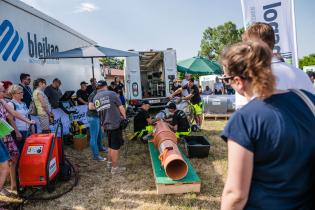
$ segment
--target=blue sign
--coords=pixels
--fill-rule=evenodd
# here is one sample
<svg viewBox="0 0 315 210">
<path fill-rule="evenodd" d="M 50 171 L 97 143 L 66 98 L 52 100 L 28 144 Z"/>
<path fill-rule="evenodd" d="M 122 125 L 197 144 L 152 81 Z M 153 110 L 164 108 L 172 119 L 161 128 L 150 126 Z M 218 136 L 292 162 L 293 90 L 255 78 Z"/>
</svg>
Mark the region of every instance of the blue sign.
<svg viewBox="0 0 315 210">
<path fill-rule="evenodd" d="M 12 53 L 12 61 L 15 62 L 18 58 L 24 46 L 24 43 L 18 32 L 14 30 L 13 26 L 11 22 L 7 20 L 4 20 L 0 25 L 0 38 L 5 31 L 7 33 L 4 35 L 0 41 L 0 56 L 2 52 L 4 49 L 4 51 L 2 55 L 2 59 L 6 62 L 11 55 Z"/>
</svg>

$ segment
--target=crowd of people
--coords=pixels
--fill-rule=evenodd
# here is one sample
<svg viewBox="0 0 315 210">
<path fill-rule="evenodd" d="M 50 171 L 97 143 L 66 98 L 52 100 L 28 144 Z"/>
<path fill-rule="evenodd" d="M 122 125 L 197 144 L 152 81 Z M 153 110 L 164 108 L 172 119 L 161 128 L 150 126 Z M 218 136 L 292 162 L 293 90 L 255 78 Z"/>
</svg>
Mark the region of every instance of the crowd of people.
<svg viewBox="0 0 315 210">
<path fill-rule="evenodd" d="M 15 196 L 16 184 L 16 165 L 18 158 L 22 151 L 26 139 L 36 129 L 31 129 L 30 125 L 36 122 L 29 116 L 34 115 L 38 118 L 40 127 L 42 132 L 50 132 L 50 125 L 54 119 L 52 109 L 60 108 L 60 101 L 62 94 L 60 87 L 62 83 L 60 79 L 55 78 L 49 86 L 46 85 L 46 80 L 42 78 L 38 78 L 33 81 L 33 88 L 31 88 L 31 76 L 25 72 L 20 75 L 20 84 L 14 84 L 10 81 L 4 81 L 0 82 L 0 121 L 8 124 L 14 129 L 11 133 L 0 140 L 0 195 L 11 196 Z M 84 81 L 80 83 L 80 88 L 77 92 L 77 105 L 87 105 L 87 114 L 90 130 L 90 146 L 94 160 L 101 161 L 107 160 L 99 155 L 99 151 L 108 152 L 109 165 L 113 168 L 112 173 L 117 173 L 122 169 L 118 167 L 118 151 L 123 142 L 122 136 L 121 132 L 117 130 L 117 126 L 122 119 L 126 118 L 124 109 L 125 101 L 123 90 L 125 85 L 117 78 L 112 83 L 110 88 L 105 81 L 97 81 L 92 78 L 90 86 Z M 95 98 L 99 97 L 104 93 L 110 92 L 108 103 L 111 104 L 109 115 L 106 109 L 101 112 L 95 111 Z M 115 122 L 115 125 L 106 130 L 109 143 L 109 150 L 105 147 L 102 138 L 104 130 L 104 125 L 110 125 Z M 8 173 L 10 174 L 10 190 L 5 189 L 3 186 Z M 115 107 L 119 107 L 119 113 L 117 111 Z"/>
</svg>

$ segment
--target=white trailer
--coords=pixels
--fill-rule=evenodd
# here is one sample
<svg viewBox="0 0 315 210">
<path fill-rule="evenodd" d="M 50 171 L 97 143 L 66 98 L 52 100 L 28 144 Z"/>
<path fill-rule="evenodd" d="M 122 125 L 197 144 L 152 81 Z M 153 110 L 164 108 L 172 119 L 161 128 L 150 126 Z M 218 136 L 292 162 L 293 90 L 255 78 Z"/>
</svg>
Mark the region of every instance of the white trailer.
<svg viewBox="0 0 315 210">
<path fill-rule="evenodd" d="M 1 73 L 0 80 L 9 80 L 19 84 L 19 77 L 20 73 L 29 73 L 33 80 L 39 77 L 44 78 L 49 84 L 54 78 L 58 77 L 62 82 L 61 90 L 74 90 L 79 89 L 81 80 L 89 80 L 92 76 L 90 59 L 45 60 L 40 60 L 39 57 L 49 55 L 54 52 L 68 50 L 77 47 L 87 46 L 96 43 L 88 38 L 80 34 L 67 26 L 18 0 L 0 0 L 0 59 Z M 98 64 L 96 67 L 96 79 L 101 79 L 101 72 Z"/>
<path fill-rule="evenodd" d="M 153 108 L 164 107 L 169 100 L 168 98 L 171 93 L 171 89 L 174 79 L 176 79 L 177 68 L 176 55 L 176 51 L 172 49 L 166 49 L 168 50 L 160 51 L 151 50 L 147 51 L 138 51 L 139 57 L 127 57 L 125 61 L 125 75 L 126 97 L 129 102 L 129 105 L 134 106 L 139 106 L 142 100 L 148 100 Z"/>
</svg>

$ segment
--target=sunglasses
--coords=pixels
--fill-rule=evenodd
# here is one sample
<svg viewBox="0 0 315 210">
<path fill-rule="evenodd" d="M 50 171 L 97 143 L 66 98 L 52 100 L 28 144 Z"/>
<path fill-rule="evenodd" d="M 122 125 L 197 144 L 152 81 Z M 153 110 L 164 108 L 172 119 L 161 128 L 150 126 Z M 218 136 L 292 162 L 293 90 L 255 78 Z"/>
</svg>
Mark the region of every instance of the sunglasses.
<svg viewBox="0 0 315 210">
<path fill-rule="evenodd" d="M 230 80 L 234 79 L 235 76 L 228 76 L 224 75 L 220 78 L 225 84 L 229 84 L 230 82 Z"/>
</svg>

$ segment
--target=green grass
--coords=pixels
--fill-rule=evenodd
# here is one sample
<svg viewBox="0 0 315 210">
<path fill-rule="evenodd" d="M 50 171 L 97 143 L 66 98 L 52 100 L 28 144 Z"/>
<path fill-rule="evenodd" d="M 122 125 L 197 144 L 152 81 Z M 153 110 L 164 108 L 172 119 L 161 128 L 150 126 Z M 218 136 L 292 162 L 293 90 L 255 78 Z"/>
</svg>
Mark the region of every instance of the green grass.
<svg viewBox="0 0 315 210">
<path fill-rule="evenodd" d="M 201 179 L 201 192 L 175 195 L 156 195 L 155 182 L 152 170 L 149 152 L 147 146 L 139 142 L 127 142 L 121 152 L 121 163 L 127 167 L 127 172 L 123 174 L 112 176 L 107 168 L 105 162 L 96 162 L 92 160 L 89 147 L 82 152 L 76 151 L 70 148 L 66 148 L 66 153 L 79 171 L 80 177 L 79 185 L 73 189 L 73 191 L 58 199 L 52 201 L 28 203 L 24 209 L 45 209 L 49 210 L 66 209 L 86 210 L 95 209 L 148 209 L 152 210 L 185 209 L 220 209 L 220 199 L 223 188 L 226 175 L 227 165 L 227 151 L 226 144 L 220 139 L 219 135 L 227 121 L 205 121 L 203 127 L 203 131 L 195 135 L 204 135 L 210 140 L 211 144 L 210 154 L 208 158 L 200 159 L 189 159 Z M 129 138 L 132 132 L 126 134 Z"/>
</svg>

